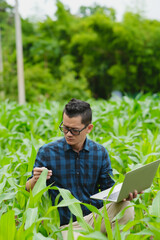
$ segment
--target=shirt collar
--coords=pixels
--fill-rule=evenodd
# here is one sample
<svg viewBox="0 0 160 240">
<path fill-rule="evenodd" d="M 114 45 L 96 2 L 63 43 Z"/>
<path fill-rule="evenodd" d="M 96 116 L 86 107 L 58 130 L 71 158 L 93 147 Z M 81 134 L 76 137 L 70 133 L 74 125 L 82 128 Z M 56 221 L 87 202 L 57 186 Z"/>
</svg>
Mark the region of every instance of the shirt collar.
<svg viewBox="0 0 160 240">
<path fill-rule="evenodd" d="M 89 151 L 89 142 L 87 136 L 86 138 L 83 149 L 87 151 Z"/>
<path fill-rule="evenodd" d="M 66 141 L 64 137 L 64 139 L 64 151 L 72 150 L 72 148 Z M 84 150 L 89 151 L 89 142 L 87 136 L 83 147 Z"/>
</svg>

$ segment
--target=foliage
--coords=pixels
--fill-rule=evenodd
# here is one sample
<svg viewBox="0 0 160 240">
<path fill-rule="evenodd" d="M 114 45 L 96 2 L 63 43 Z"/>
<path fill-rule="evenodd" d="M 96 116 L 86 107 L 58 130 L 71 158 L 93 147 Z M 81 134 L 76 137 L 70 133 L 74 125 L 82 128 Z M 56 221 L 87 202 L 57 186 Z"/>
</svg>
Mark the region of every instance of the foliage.
<svg viewBox="0 0 160 240">
<path fill-rule="evenodd" d="M 156 93 L 160 91 L 160 87 L 159 83 L 160 77 L 160 46 L 160 21 L 146 19 L 139 14 L 128 12 L 125 13 L 121 22 L 116 22 L 116 15 L 114 9 L 109 8 L 96 5 L 86 7 L 82 6 L 77 15 L 72 15 L 68 9 L 58 0 L 56 2 L 57 10 L 53 19 L 49 17 L 42 21 L 33 22 L 29 19 L 22 19 L 23 47 L 26 87 L 26 97 L 29 102 L 40 100 L 47 96 L 49 99 L 56 100 L 60 98 L 64 100 L 74 97 L 79 97 L 83 94 L 85 99 L 91 96 L 95 98 L 102 98 L 106 99 L 110 97 L 113 90 L 118 90 L 124 93 L 134 95 L 141 91 L 145 93 L 149 92 Z M 17 100 L 17 79 L 16 60 L 15 39 L 14 12 L 13 8 L 3 0 L 1 0 L 0 15 L 1 20 L 0 25 L 2 32 L 3 63 L 4 67 L 3 78 L 4 82 L 1 87 L 5 92 L 6 98 Z"/>
<path fill-rule="evenodd" d="M 55 81 L 53 78 L 52 74 L 50 73 L 48 68 L 43 68 L 43 64 L 34 64 L 36 65 L 26 67 L 25 72 L 25 78 L 26 84 L 25 86 L 27 94 L 27 99 L 25 100 L 29 101 L 31 99 L 34 101 L 39 100 L 39 101 L 46 97 L 46 98 L 52 96 L 55 90 L 54 85 L 55 87 Z M 31 82 L 32 84 L 32 89 L 31 86 Z"/>
<path fill-rule="evenodd" d="M 59 207 L 69 206 L 70 210 L 77 218 L 82 227 L 82 232 L 83 236 L 78 239 L 128 239 L 126 240 L 135 239 L 159 239 L 160 225 L 160 172 L 158 171 L 151 188 L 145 191 L 146 192 L 131 202 L 135 209 L 135 219 L 124 226 L 119 226 L 117 221 L 114 232 L 111 230 L 106 211 L 101 212 L 91 205 L 86 205 L 91 211 L 100 215 L 95 221 L 95 227 L 91 228 L 84 220 L 81 211 L 80 204 L 84 204 L 75 199 L 68 190 L 45 186 L 45 182 L 47 171 L 43 171 L 41 176 L 37 183 L 37 187 L 29 193 L 25 189 L 25 184 L 28 177 L 31 173 L 38 148 L 45 143 L 52 141 L 62 136 L 58 128 L 62 118 L 63 102 L 43 100 L 43 102 L 35 104 L 29 103 L 23 106 L 20 106 L 14 102 L 5 101 L 0 104 L 0 203 L 0 240 L 7 239 L 62 239 L 61 230 L 59 226 L 59 215 L 57 209 Z M 138 95 L 135 100 L 125 96 L 122 98 L 111 98 L 109 101 L 88 99 L 93 111 L 93 120 L 94 128 L 88 137 L 104 145 L 108 150 L 110 156 L 115 178 L 118 182 L 126 172 L 138 166 L 154 161 L 159 158 L 160 154 L 160 95 Z M 59 191 L 63 199 L 60 203 L 56 200 L 54 207 L 47 193 L 48 188 L 53 188 Z M 108 234 L 108 238 L 100 232 L 101 217 L 105 217 L 105 224 Z M 72 219 L 68 229 L 68 239 L 73 239 Z M 123 214 L 123 210 L 117 217 L 118 220 Z"/>
</svg>

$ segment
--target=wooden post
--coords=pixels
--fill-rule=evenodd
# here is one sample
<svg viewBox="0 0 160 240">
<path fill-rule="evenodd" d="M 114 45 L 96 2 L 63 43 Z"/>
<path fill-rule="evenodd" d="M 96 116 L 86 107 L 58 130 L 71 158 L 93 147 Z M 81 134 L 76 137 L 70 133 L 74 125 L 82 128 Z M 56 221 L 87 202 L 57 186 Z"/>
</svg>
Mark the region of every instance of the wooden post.
<svg viewBox="0 0 160 240">
<path fill-rule="evenodd" d="M 25 102 L 25 92 L 24 75 L 23 57 L 22 36 L 21 29 L 21 23 L 19 14 L 18 9 L 18 0 L 15 0 L 15 19 L 16 37 L 16 43 L 17 59 L 17 63 L 18 81 L 18 100 L 19 104 L 24 104 Z"/>
</svg>

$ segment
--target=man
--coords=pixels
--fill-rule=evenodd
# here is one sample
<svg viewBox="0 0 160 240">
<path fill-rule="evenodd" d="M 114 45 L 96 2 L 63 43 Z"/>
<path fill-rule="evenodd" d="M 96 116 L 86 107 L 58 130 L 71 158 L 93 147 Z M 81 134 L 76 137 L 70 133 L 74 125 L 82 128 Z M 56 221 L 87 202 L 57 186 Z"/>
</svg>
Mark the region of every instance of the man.
<svg viewBox="0 0 160 240">
<path fill-rule="evenodd" d="M 55 186 L 70 190 L 74 197 L 78 199 L 82 202 L 91 204 L 100 209 L 103 207 L 103 201 L 99 200 L 91 199 L 90 196 L 96 193 L 100 190 L 104 190 L 114 185 L 114 182 L 112 178 L 112 171 L 110 159 L 107 150 L 101 145 L 90 140 L 86 136 L 93 130 L 92 117 L 92 111 L 88 103 L 77 99 L 72 99 L 65 107 L 63 111 L 63 121 L 59 127 L 64 134 L 64 138 L 48 144 L 46 144 L 39 149 L 34 166 L 32 177 L 26 182 L 26 188 L 28 191 L 33 188 L 44 168 L 48 168 L 47 185 L 48 185 L 54 182 Z M 111 224 L 114 226 L 112 219 L 124 208 L 129 204 L 126 200 L 120 203 L 111 203 L 106 205 Z M 68 208 L 59 208 L 61 224 L 63 226 L 69 223 L 71 214 Z M 123 217 L 119 221 L 120 224 L 125 224 L 128 220 L 133 219 L 134 215 L 133 208 L 127 208 Z M 89 210 L 82 205 L 83 214 L 86 221 L 93 226 L 93 217 Z M 53 204 L 58 193 L 54 190 L 50 190 L 50 194 Z M 131 193 L 127 200 L 131 200 L 138 195 L 136 191 L 133 194 Z M 79 226 L 74 217 L 73 229 L 79 229 Z M 101 232 L 105 232 L 104 220 L 102 222 Z M 65 240 L 66 238 L 66 231 L 62 232 Z M 75 237 L 77 237 L 79 233 L 75 232 Z"/>
</svg>

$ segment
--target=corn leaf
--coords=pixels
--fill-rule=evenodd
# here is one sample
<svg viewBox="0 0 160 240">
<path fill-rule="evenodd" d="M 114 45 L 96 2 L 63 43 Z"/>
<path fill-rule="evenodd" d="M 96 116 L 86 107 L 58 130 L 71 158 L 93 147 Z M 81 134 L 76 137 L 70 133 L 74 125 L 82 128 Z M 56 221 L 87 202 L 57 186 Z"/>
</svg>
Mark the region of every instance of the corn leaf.
<svg viewBox="0 0 160 240">
<path fill-rule="evenodd" d="M 25 215 L 25 230 L 32 226 L 32 224 L 35 224 L 37 219 L 38 219 L 38 208 L 28 208 L 26 211 L 24 217 Z"/>
<path fill-rule="evenodd" d="M 160 192 L 159 190 L 156 196 L 153 201 L 152 206 L 152 215 L 153 215 L 160 218 Z"/>
<path fill-rule="evenodd" d="M 0 240 L 14 240 L 16 231 L 15 221 L 15 217 L 14 212 L 15 211 L 11 210 L 1 216 L 0 223 Z"/>
</svg>

